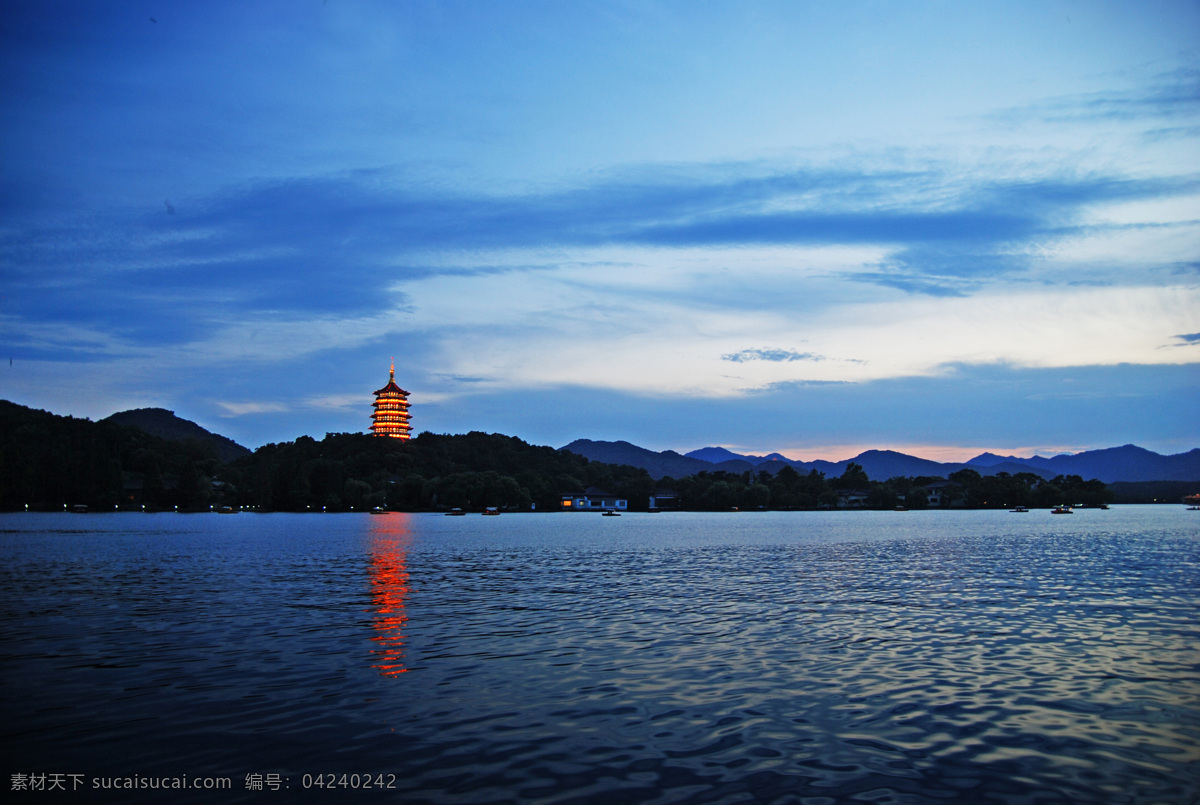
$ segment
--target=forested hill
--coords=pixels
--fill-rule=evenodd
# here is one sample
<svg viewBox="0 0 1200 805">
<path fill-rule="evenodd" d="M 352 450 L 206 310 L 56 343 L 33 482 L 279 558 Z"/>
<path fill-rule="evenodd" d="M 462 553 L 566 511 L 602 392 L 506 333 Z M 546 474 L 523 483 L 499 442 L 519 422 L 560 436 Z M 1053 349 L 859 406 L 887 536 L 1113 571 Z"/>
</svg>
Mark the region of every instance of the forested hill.
<svg viewBox="0 0 1200 805">
<path fill-rule="evenodd" d="M 476 510 L 488 507 L 519 509 L 558 510 L 563 492 L 579 492 L 595 486 L 645 506 L 653 481 L 643 469 L 604 464 L 546 446 L 533 446 L 515 437 L 477 432 L 451 436 L 424 432 L 407 442 L 361 434 L 329 434 L 320 442 L 305 436 L 293 442 L 267 445 L 256 451 L 252 459 L 233 465 L 243 471 L 237 481 L 242 491 L 240 498 L 248 504 L 287 510 L 318 508 L 339 509 L 381 506 L 402 510 L 456 507 Z"/>
<path fill-rule="evenodd" d="M 203 442 L 211 442 L 215 447 L 219 461 L 230 462 L 250 455 L 252 451 L 226 437 L 209 431 L 195 423 L 177 416 L 171 411 L 160 408 L 141 408 L 116 413 L 100 421 L 138 428 L 154 436 L 173 441 L 197 440 Z"/>
<path fill-rule="evenodd" d="M 0 400 L 0 509 L 60 509 L 77 503 L 109 510 L 133 498 L 168 506 L 198 504 L 203 500 L 202 490 L 211 489 L 213 475 L 220 464 L 214 444 L 195 439 L 174 441 L 155 436 L 143 430 L 109 421 L 96 422 L 58 415 Z"/>
<path fill-rule="evenodd" d="M 168 440 L 110 419 L 98 421 L 61 416 L 0 400 L 0 508 L 11 511 L 26 508 L 59 510 L 79 503 L 101 510 L 119 507 L 200 509 L 223 505 L 297 511 L 362 509 L 380 505 L 398 509 L 499 507 L 557 509 L 562 492 L 578 492 L 595 485 L 633 501 L 645 501 L 653 481 L 643 470 L 594 462 L 572 453 L 527 444 L 516 437 L 479 433 L 452 436 L 423 433 L 408 443 L 360 434 L 330 434 L 319 441 L 306 436 L 287 443 L 269 444 L 230 463 L 221 463 L 213 442 L 194 439 Z"/>
</svg>

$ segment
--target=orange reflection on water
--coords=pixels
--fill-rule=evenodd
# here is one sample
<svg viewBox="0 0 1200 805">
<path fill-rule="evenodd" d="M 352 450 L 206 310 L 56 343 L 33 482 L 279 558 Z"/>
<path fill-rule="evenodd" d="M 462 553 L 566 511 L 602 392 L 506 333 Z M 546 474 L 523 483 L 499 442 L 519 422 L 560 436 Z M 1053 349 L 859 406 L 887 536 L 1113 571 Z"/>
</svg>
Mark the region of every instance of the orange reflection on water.
<svg viewBox="0 0 1200 805">
<path fill-rule="evenodd" d="M 405 601 L 413 590 L 409 582 L 409 573 L 406 565 L 407 553 L 411 543 L 410 515 L 402 512 L 370 516 L 370 576 L 373 622 L 376 633 L 371 639 L 377 644 L 371 651 L 376 656 L 372 666 L 386 676 L 396 676 L 408 670 L 404 664 L 405 627 L 408 619 L 405 609 Z"/>
</svg>

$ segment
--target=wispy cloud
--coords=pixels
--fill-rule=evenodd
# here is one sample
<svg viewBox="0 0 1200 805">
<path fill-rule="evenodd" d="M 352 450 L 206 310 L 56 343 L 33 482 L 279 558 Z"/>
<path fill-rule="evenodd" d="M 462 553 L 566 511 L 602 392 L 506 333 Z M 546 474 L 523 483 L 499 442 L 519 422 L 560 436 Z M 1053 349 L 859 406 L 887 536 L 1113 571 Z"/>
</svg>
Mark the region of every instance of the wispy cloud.
<svg viewBox="0 0 1200 805">
<path fill-rule="evenodd" d="M 274 413 L 280 413 L 288 411 L 289 407 L 281 403 L 269 402 L 239 402 L 217 401 L 216 405 L 222 410 L 227 417 L 238 417 L 255 414 Z"/>
<path fill-rule="evenodd" d="M 1038 120 L 1052 122 L 1170 118 L 1200 114 L 1200 70 L 1188 67 L 1157 75 L 1140 87 L 1121 90 L 1116 89 L 1059 96 L 1025 106 L 1006 109 L 993 115 L 993 119 L 1013 121 Z"/>
<path fill-rule="evenodd" d="M 921 276 L 911 276 L 902 271 L 890 272 L 878 271 L 876 272 L 857 272 L 847 275 L 847 279 L 893 288 L 910 293 L 944 297 L 966 297 L 969 291 L 977 287 L 979 283 L 968 283 L 956 278 Z"/>
<path fill-rule="evenodd" d="M 327 410 L 363 410 L 365 396 L 359 392 L 358 394 L 343 394 L 325 395 L 306 398 L 302 403 L 308 407 Z"/>
<path fill-rule="evenodd" d="M 848 278 L 928 296 L 963 296 L 976 292 L 983 281 L 1027 270 L 1030 252 L 1076 232 L 1085 210 L 1115 201 L 1158 198 L 1200 190 L 1199 178 L 1139 179 L 1117 176 L 1050 175 L 1035 180 L 977 181 L 932 162 L 905 170 L 863 169 L 848 165 L 792 167 L 748 163 L 647 168 L 563 189 L 506 195 L 441 194 L 378 171 L 254 183 L 189 204 L 170 217 L 151 205 L 28 227 L 0 243 L 0 267 L 39 319 L 98 324 L 131 342 L 180 343 L 193 340 L 231 316 L 257 312 L 352 315 L 411 306 L 405 284 L 438 275 L 481 276 L 553 268 L 496 262 L 491 256 L 504 250 L 543 249 L 575 250 L 598 247 L 657 248 L 880 246 L 893 252 L 887 263 Z M 446 260 L 449 253 L 472 256 L 470 260 Z"/>
<path fill-rule="evenodd" d="M 798 352 L 793 350 L 775 349 L 745 349 L 738 352 L 721 355 L 722 360 L 741 363 L 753 361 L 788 362 L 801 361 L 819 361 L 824 360 L 824 356 L 808 352 Z"/>
<path fill-rule="evenodd" d="M 854 385 L 856 381 L 830 380 L 818 380 L 804 379 L 773 382 L 760 387 L 747 388 L 743 390 L 748 395 L 765 395 L 797 390 L 807 388 Z"/>
<path fill-rule="evenodd" d="M 488 382 L 487 378 L 475 376 L 466 376 L 442 373 L 438 373 L 433 376 L 447 382 L 462 384 L 475 384 Z"/>
</svg>

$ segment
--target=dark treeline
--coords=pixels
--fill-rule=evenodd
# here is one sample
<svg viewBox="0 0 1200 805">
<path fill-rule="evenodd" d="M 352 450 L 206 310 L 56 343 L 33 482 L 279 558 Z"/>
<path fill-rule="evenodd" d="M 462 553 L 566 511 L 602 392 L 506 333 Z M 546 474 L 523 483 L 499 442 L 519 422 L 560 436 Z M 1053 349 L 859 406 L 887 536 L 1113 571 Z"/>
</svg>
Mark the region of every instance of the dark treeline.
<svg viewBox="0 0 1200 805">
<path fill-rule="evenodd" d="M 249 456 L 225 465 L 219 462 L 213 444 L 197 441 L 167 441 L 131 427 L 60 416 L 0 400 L 0 509 L 58 510 L 80 504 L 99 510 L 119 508 L 204 509 L 214 506 L 257 507 L 266 510 L 300 511 L 317 510 L 336 511 L 380 507 L 407 510 L 453 507 L 481 509 L 487 507 L 557 510 L 562 492 L 578 492 L 594 485 L 646 506 L 652 482 L 645 470 L 593 462 L 574 454 L 528 444 L 514 437 L 479 433 L 451 436 L 423 433 L 407 443 L 360 434 L 330 434 L 320 441 L 304 436 L 292 442 L 266 445 Z"/>
<path fill-rule="evenodd" d="M 1109 484 L 1115 502 L 1136 504 L 1153 503 L 1180 503 L 1184 497 L 1200 493 L 1200 481 L 1150 481 L 1146 482 L 1116 482 Z"/>
<path fill-rule="evenodd" d="M 347 511 L 379 507 L 408 511 L 449 508 L 558 510 L 561 495 L 598 487 L 628 500 L 631 510 L 646 509 L 652 488 L 676 490 L 680 508 L 695 510 L 971 507 L 976 508 L 1106 503 L 1114 498 L 1104 484 L 1066 475 L 1047 481 L 1031 473 L 984 476 L 968 468 L 951 474 L 949 480 L 932 476 L 872 481 L 858 464 L 851 464 L 839 478 L 827 478 L 816 470 L 805 475 L 786 465 L 777 474 L 705 472 L 685 478 L 654 481 L 644 469 L 593 462 L 577 455 L 498 434 L 439 435 L 426 432 L 406 442 L 360 434 L 329 434 L 319 441 L 305 435 L 292 442 L 265 445 L 249 456 L 222 465 L 212 444 L 200 441 L 167 441 L 131 427 L 60 416 L 0 400 L 0 509 L 58 510 L 81 503 L 91 508 L 207 509 L 216 505 L 286 511 Z"/>
<path fill-rule="evenodd" d="M 663 479 L 659 485 L 678 491 L 683 508 L 707 510 L 747 509 L 804 509 L 849 508 L 892 509 L 899 507 L 918 509 L 931 507 L 1004 508 L 1017 506 L 1044 507 L 1079 504 L 1092 505 L 1111 502 L 1113 498 L 1102 482 L 1095 480 L 1085 481 L 1079 476 L 1060 476 L 1048 481 L 1033 473 L 982 475 L 971 469 L 964 469 L 950 474 L 948 479 L 940 477 L 895 477 L 885 481 L 871 481 L 859 464 L 851 463 L 840 477 L 828 478 L 814 470 L 804 475 L 786 465 L 773 476 L 766 472 L 734 474 L 722 472 L 704 472 L 681 479 Z"/>
<path fill-rule="evenodd" d="M 597 463 L 572 453 L 529 444 L 515 437 L 477 432 L 460 435 L 441 435 L 425 432 L 406 442 L 360 434 L 328 434 L 321 442 L 304 436 L 294 442 L 267 445 L 230 467 L 242 492 L 239 503 L 273 509 L 298 511 L 313 509 L 339 510 L 381 507 L 407 511 L 446 508 L 481 509 L 488 507 L 553 511 L 559 508 L 561 494 L 598 486 L 646 507 L 652 480 L 643 469 Z"/>
<path fill-rule="evenodd" d="M 1113 502 L 1113 496 L 1104 483 L 1096 479 L 1086 480 L 1077 475 L 1060 475 L 1048 481 L 1033 473 L 1019 473 L 1012 475 L 1002 472 L 992 476 L 982 476 L 973 469 L 964 469 L 949 474 L 949 480 L 958 484 L 963 505 L 972 508 L 992 508 L 1016 506 L 1037 507 L 1053 507 L 1059 505 L 1097 505 Z"/>
<path fill-rule="evenodd" d="M 79 504 L 106 510 L 143 499 L 163 507 L 197 507 L 208 504 L 213 495 L 213 482 L 219 463 L 214 445 L 200 441 L 170 442 L 135 428 L 56 415 L 0 400 L 0 508 L 7 510 L 24 509 L 58 509 Z"/>
</svg>

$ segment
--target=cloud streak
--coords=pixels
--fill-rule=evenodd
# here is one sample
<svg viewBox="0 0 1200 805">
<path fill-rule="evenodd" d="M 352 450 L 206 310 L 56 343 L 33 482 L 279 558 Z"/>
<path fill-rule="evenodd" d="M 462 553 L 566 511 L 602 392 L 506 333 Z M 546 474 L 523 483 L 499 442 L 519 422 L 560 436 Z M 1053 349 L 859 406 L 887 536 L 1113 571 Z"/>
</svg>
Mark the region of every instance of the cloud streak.
<svg viewBox="0 0 1200 805">
<path fill-rule="evenodd" d="M 722 360 L 740 363 L 753 361 L 790 362 L 801 361 L 821 361 L 826 359 L 822 356 L 807 352 L 798 352 L 793 350 L 775 349 L 745 349 L 738 352 L 721 355 Z"/>
<path fill-rule="evenodd" d="M 606 180 L 557 191 L 508 195 L 446 195 L 388 180 L 377 172 L 260 183 L 198 202 L 170 217 L 129 210 L 27 228 L 0 244 L 0 266 L 41 316 L 75 321 L 132 322 L 120 328 L 134 341 L 152 331 L 157 338 L 191 339 L 228 311 L 360 314 L 382 306 L 405 307 L 404 283 L 454 271 L 466 275 L 515 270 L 477 260 L 488 252 L 521 249 L 619 247 L 668 249 L 758 246 L 880 246 L 894 251 L 886 263 L 848 278 L 919 294 L 962 296 L 976 292 L 982 281 L 1025 271 L 1030 253 L 1078 231 L 1086 210 L 1111 202 L 1155 199 L 1200 192 L 1200 178 L 1134 179 L 1119 176 L 975 182 L 931 165 L 920 171 L 853 171 L 847 168 L 766 169 L 757 165 L 677 166 L 670 171 L 647 170 L 641 179 Z M 447 252 L 472 253 L 475 262 L 441 267 L 429 257 Z M 191 300 L 186 317 L 159 301 L 182 296 Z"/>
<path fill-rule="evenodd" d="M 1060 123 L 1069 122 L 1114 120 L 1123 121 L 1159 118 L 1193 117 L 1200 114 L 1200 70 L 1188 67 L 1158 74 L 1145 85 L 1134 89 L 1101 91 L 1060 96 L 1022 107 L 1009 109 L 993 115 L 993 119 L 1015 121 L 1037 120 Z"/>
</svg>

